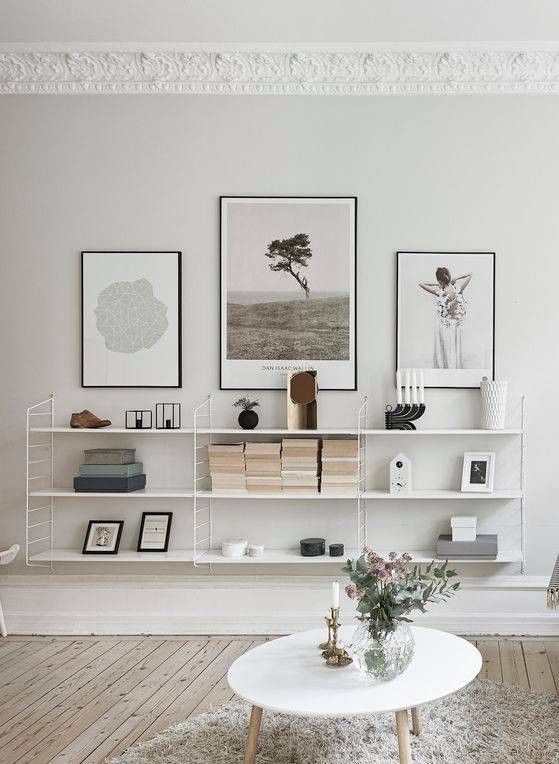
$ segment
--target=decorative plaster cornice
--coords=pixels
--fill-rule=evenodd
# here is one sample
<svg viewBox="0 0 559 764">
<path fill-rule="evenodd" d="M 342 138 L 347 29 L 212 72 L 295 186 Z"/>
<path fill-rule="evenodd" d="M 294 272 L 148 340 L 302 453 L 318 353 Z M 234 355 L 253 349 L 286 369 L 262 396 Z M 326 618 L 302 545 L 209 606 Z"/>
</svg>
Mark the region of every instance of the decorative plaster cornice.
<svg viewBox="0 0 559 764">
<path fill-rule="evenodd" d="M 64 45 L 65 50 L 55 50 L 45 45 L 43 51 L 3 46 L 0 52 L 0 94 L 191 94 L 232 95 L 327 95 L 500 94 L 559 93 L 559 44 L 529 47 L 512 44 L 508 46 L 434 45 L 353 46 L 347 51 L 303 46 L 299 49 L 253 46 L 248 50 L 239 50 L 229 44 L 203 49 L 198 46 L 137 46 L 134 50 L 125 45 L 110 49 L 89 49 L 85 46 Z"/>
</svg>

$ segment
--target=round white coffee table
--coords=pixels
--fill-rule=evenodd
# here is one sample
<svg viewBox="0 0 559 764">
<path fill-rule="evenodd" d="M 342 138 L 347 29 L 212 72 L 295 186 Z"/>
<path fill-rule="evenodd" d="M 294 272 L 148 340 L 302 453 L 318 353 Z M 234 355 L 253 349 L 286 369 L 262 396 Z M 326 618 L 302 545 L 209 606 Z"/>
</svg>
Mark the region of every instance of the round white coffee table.
<svg viewBox="0 0 559 764">
<path fill-rule="evenodd" d="M 466 685 L 476 677 L 482 665 L 481 654 L 471 643 L 455 635 L 427 628 L 412 627 L 415 639 L 414 657 L 409 667 L 392 681 L 374 683 L 367 680 L 351 665 L 344 668 L 328 668 L 317 645 L 326 637 L 323 629 L 294 634 L 265 643 L 247 652 L 233 663 L 228 672 L 228 684 L 237 695 L 252 704 L 252 708 L 244 759 L 244 764 L 254 764 L 263 709 L 300 716 L 346 717 L 395 712 L 400 764 L 410 764 L 411 758 L 408 718 L 408 708 L 412 713 L 412 732 L 420 735 L 420 706 L 453 693 Z M 340 628 L 340 639 L 350 643 L 354 625 Z"/>
</svg>

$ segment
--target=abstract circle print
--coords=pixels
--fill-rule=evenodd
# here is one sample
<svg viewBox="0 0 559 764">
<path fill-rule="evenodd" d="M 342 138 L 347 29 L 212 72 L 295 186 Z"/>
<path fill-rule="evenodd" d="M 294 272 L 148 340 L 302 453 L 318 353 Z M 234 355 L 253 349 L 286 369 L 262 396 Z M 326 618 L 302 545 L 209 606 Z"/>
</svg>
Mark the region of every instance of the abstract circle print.
<svg viewBox="0 0 559 764">
<path fill-rule="evenodd" d="M 448 268 L 444 267 L 438 267 L 435 274 L 436 283 L 419 282 L 419 287 L 435 297 L 434 333 L 434 350 L 433 361 L 435 369 L 464 369 L 462 349 L 462 326 L 467 312 L 467 303 L 463 294 L 471 280 L 472 272 L 453 278 Z"/>
</svg>

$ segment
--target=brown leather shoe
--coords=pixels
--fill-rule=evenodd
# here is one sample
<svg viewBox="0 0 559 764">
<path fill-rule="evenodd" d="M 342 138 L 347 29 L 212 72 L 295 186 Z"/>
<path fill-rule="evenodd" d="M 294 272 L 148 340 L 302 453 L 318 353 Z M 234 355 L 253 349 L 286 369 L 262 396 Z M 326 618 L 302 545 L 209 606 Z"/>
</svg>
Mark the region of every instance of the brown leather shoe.
<svg viewBox="0 0 559 764">
<path fill-rule="evenodd" d="M 73 428 L 89 428 L 93 429 L 106 427 L 111 425 L 111 421 L 107 419 L 99 419 L 98 417 L 88 410 L 84 410 L 81 412 L 73 413 L 71 417 L 70 426 Z"/>
</svg>

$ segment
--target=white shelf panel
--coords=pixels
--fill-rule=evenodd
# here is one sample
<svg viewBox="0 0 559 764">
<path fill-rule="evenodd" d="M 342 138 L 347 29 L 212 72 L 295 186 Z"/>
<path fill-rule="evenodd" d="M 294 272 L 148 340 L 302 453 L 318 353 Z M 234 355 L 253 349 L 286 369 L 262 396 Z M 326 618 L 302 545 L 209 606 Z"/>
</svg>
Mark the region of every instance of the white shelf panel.
<svg viewBox="0 0 559 764">
<path fill-rule="evenodd" d="M 193 551 L 188 549 L 169 550 L 168 552 L 142 552 L 122 550 L 117 555 L 105 554 L 91 554 L 83 555 L 81 550 L 71 549 L 55 549 L 51 551 L 42 552 L 34 555 L 29 559 L 34 562 L 43 562 L 52 560 L 59 562 L 148 562 L 156 563 L 169 562 L 191 562 L 193 558 Z"/>
<path fill-rule="evenodd" d="M 428 429 L 406 430 L 367 429 L 366 429 L 361 432 L 367 435 L 404 435 L 408 437 L 419 435 L 449 435 L 453 436 L 462 435 L 492 436 L 497 435 L 520 435 L 524 432 L 520 429 L 487 430 L 483 429 Z"/>
<path fill-rule="evenodd" d="M 243 436 L 250 435 L 272 435 L 295 436 L 300 437 L 305 436 L 309 436 L 313 437 L 323 435 L 357 435 L 357 429 L 353 428 L 321 428 L 314 430 L 290 430 L 283 428 L 258 428 L 251 430 L 244 430 L 240 428 L 201 428 L 196 431 L 200 434 L 231 435 L 239 435 Z"/>
<path fill-rule="evenodd" d="M 129 434 L 133 435 L 140 434 L 144 435 L 149 434 L 193 434 L 193 428 L 167 429 L 130 429 L 119 427 L 114 427 L 111 426 L 103 428 L 82 428 L 60 427 L 34 427 L 30 428 L 30 432 L 45 433 L 63 433 L 90 434 L 94 433 L 107 434 Z"/>
<path fill-rule="evenodd" d="M 215 549 L 204 553 L 198 560 L 198 563 L 210 564 L 297 564 L 301 563 L 306 564 L 326 564 L 343 566 L 349 557 L 354 557 L 358 555 L 357 550 L 351 549 L 346 551 L 344 555 L 340 557 L 331 557 L 327 555 L 312 557 L 305 557 L 301 555 L 298 549 L 266 549 L 262 557 L 253 558 L 246 555 L 242 557 L 232 558 L 222 556 L 219 549 Z"/>
<path fill-rule="evenodd" d="M 294 500 L 314 500 L 318 499 L 327 500 L 355 500 L 358 494 L 337 494 L 331 493 L 325 494 L 317 492 L 309 493 L 281 492 L 262 492 L 264 493 L 235 491 L 227 492 L 216 492 L 207 490 L 197 492 L 197 497 L 205 497 L 215 499 L 256 499 L 263 500 L 267 499 Z"/>
<path fill-rule="evenodd" d="M 71 563 L 82 562 L 86 563 L 97 562 L 149 562 L 154 563 L 193 562 L 193 550 L 183 549 L 171 550 L 165 553 L 161 552 L 152 553 L 129 551 L 121 551 L 116 555 L 83 555 L 79 549 L 55 549 L 32 555 L 31 562 L 46 562 L 50 561 Z M 348 557 L 356 557 L 359 553 L 353 549 L 347 550 L 343 557 L 334 558 L 327 555 L 316 557 L 304 557 L 295 549 L 269 549 L 262 557 L 256 558 L 245 556 L 238 558 L 223 557 L 218 549 L 203 553 L 197 562 L 207 564 L 315 564 L 343 565 Z M 449 558 L 449 562 L 460 564 L 502 564 L 522 561 L 521 551 L 513 550 L 500 552 L 495 560 L 479 559 L 455 559 Z M 435 551 L 424 550 L 411 552 L 412 562 L 425 563 L 437 558 Z M 381 556 L 387 556 L 389 551 L 380 551 Z"/>
<path fill-rule="evenodd" d="M 415 500 L 452 500 L 456 499 L 461 500 L 505 500 L 518 498 L 522 498 L 522 491 L 520 490 L 496 490 L 491 493 L 462 492 L 458 490 L 417 490 L 413 491 L 409 494 L 392 494 L 388 491 L 382 490 L 366 490 L 361 496 L 366 499 L 370 499 Z"/>
<path fill-rule="evenodd" d="M 37 497 L 61 497 L 84 498 L 101 497 L 108 498 L 189 498 L 194 496 L 192 489 L 188 488 L 147 488 L 130 492 L 76 492 L 71 488 L 61 487 L 59 488 L 30 491 L 29 495 Z"/>
<path fill-rule="evenodd" d="M 517 562 L 522 562 L 522 554 L 521 550 L 506 550 L 498 553 L 495 559 L 479 559 L 472 558 L 466 559 L 449 557 L 448 561 L 457 564 L 501 564 Z M 412 558 L 411 563 L 428 563 L 433 560 L 441 562 L 448 558 L 441 557 L 437 557 L 435 550 L 420 550 L 418 551 L 408 551 Z M 383 557 L 387 557 L 391 550 L 375 550 Z M 406 550 L 399 551 L 395 550 L 399 556 Z"/>
</svg>

